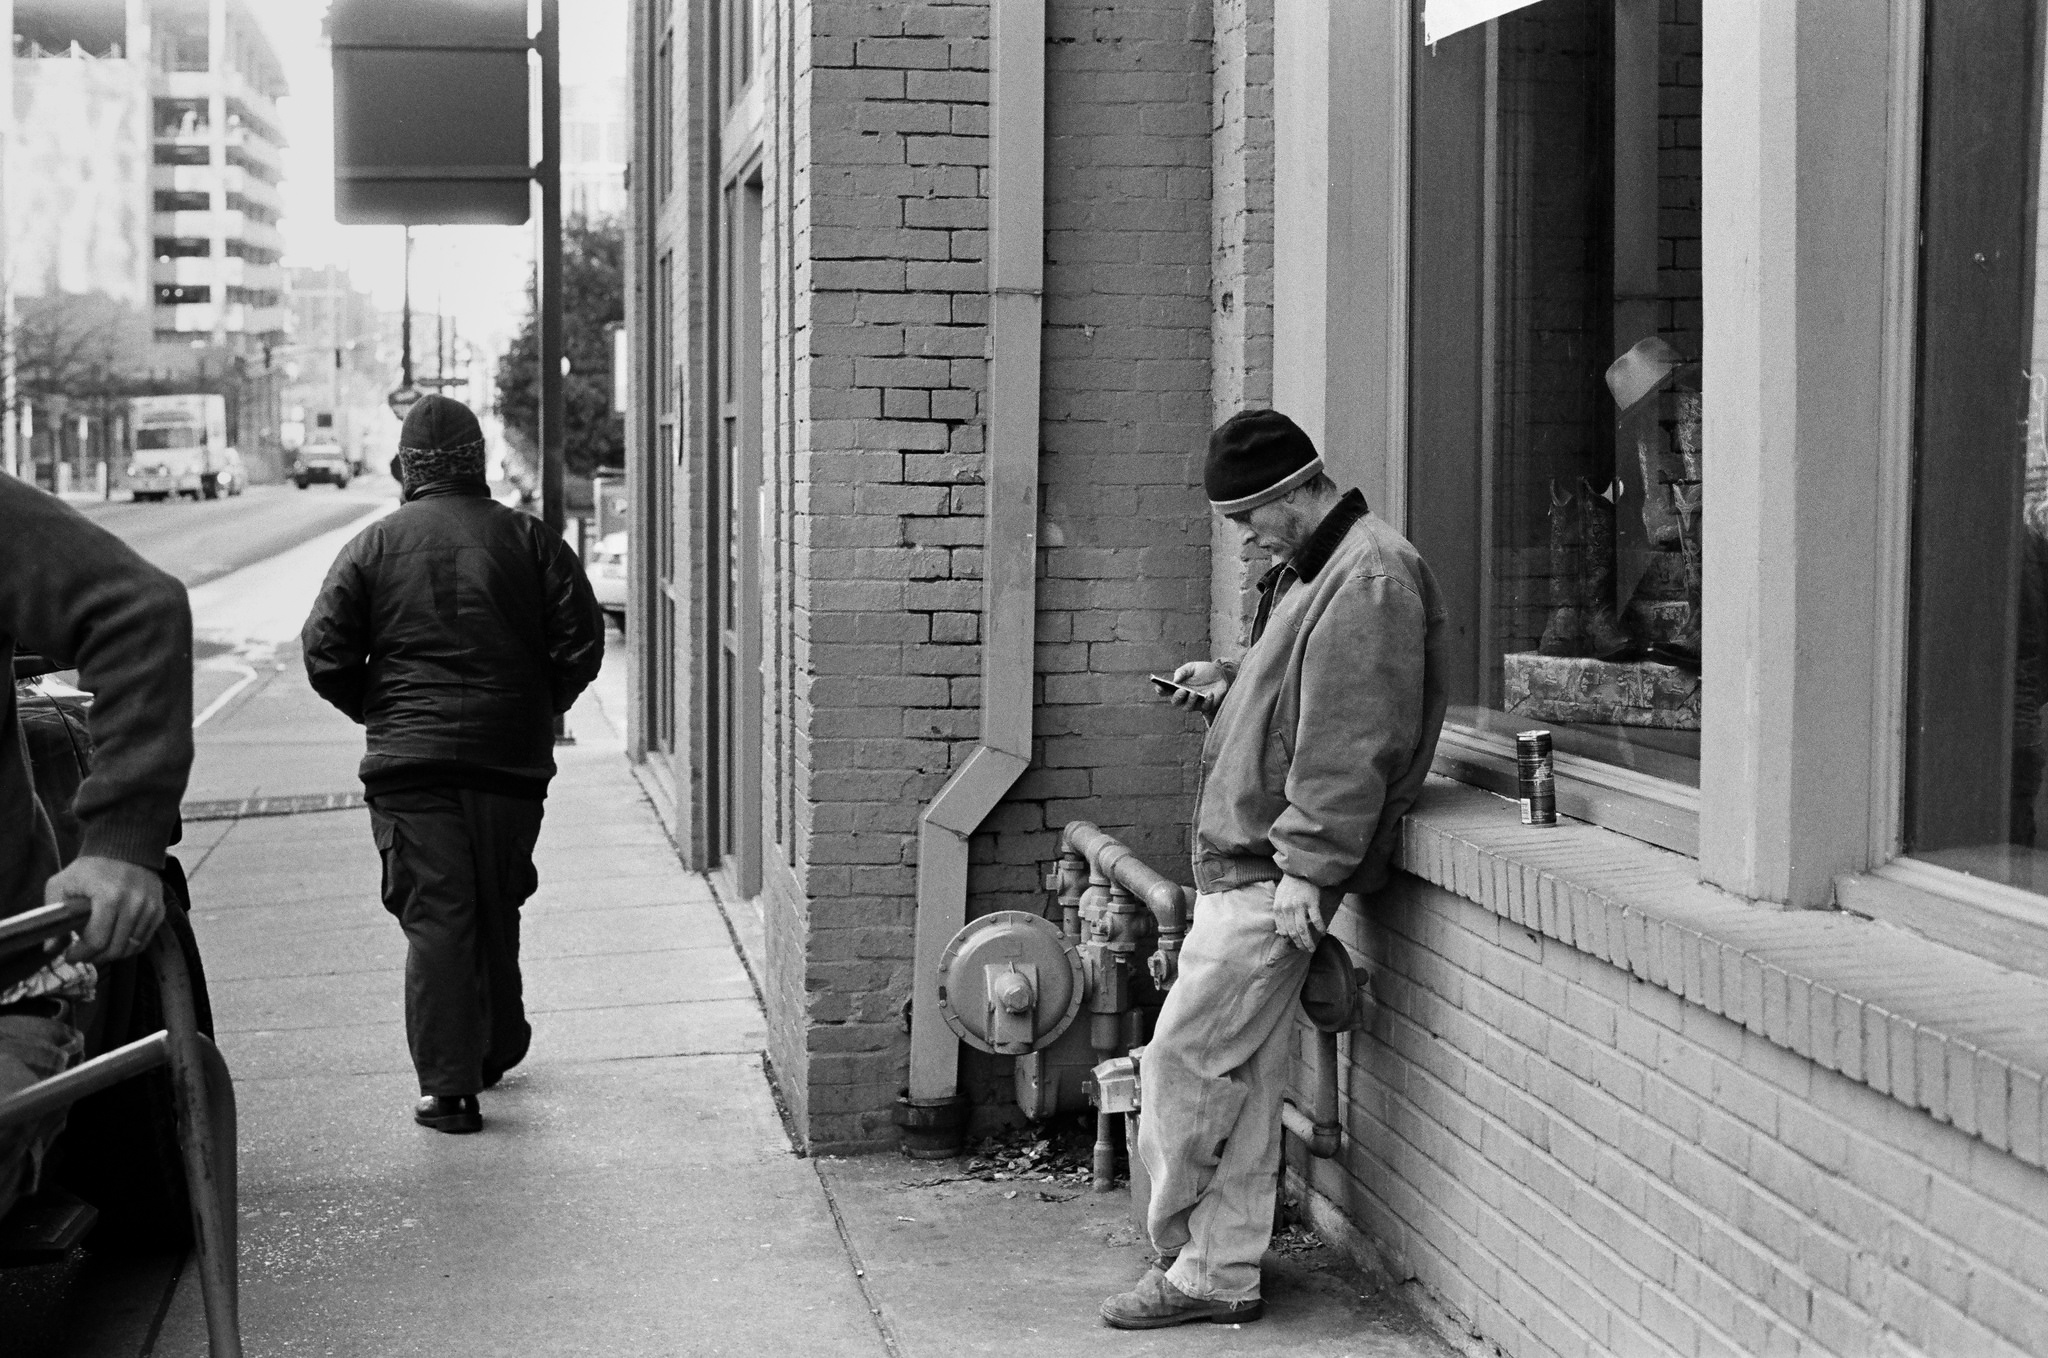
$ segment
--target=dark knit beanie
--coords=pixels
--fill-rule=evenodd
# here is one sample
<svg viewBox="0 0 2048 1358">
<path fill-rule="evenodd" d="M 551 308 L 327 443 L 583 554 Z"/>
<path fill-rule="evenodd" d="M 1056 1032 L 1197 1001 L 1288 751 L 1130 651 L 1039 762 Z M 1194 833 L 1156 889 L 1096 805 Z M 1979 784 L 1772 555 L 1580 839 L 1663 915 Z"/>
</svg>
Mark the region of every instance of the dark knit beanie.
<svg viewBox="0 0 2048 1358">
<path fill-rule="evenodd" d="M 434 482 L 455 479 L 483 479 L 485 474 L 485 441 L 476 417 L 465 404 L 437 393 L 419 399 L 407 413 L 401 433 L 398 458 L 402 483 L 409 489 Z"/>
<path fill-rule="evenodd" d="M 1212 508 L 1225 515 L 1239 514 L 1276 499 L 1306 483 L 1324 470 L 1324 464 L 1309 436 L 1287 416 L 1272 410 L 1247 410 L 1232 417 L 1211 434 L 1204 478 Z"/>
</svg>

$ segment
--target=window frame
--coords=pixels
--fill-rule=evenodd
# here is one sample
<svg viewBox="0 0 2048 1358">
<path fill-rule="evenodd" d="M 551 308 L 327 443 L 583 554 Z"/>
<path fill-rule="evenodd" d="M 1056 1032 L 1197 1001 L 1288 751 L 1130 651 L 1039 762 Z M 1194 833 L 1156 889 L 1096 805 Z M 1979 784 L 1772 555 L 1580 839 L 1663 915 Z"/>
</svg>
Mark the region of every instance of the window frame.
<svg viewBox="0 0 2048 1358">
<path fill-rule="evenodd" d="M 1481 119 L 1470 183 L 1448 191 L 1471 200 L 1455 205 L 1474 226 L 1469 273 L 1461 290 L 1452 279 L 1451 295 L 1433 296 L 1430 280 L 1419 276 L 1413 242 L 1436 239 L 1439 233 L 1410 222 L 1403 236 L 1403 312 L 1394 323 L 1407 330 L 1400 399 L 1402 440 L 1390 445 L 1388 481 L 1398 480 L 1402 528 L 1412 536 L 1420 532 L 1419 515 L 1456 520 L 1479 543 L 1474 560 L 1450 564 L 1431 558 L 1441 580 L 1449 572 L 1477 570 L 1468 592 L 1479 600 L 1482 613 L 1490 612 L 1492 535 L 1484 521 L 1483 489 L 1468 503 L 1428 494 L 1429 469 L 1415 466 L 1422 448 L 1445 444 L 1431 425 L 1442 412 L 1414 406 L 1415 370 L 1446 358 L 1431 349 L 1459 349 L 1449 360 L 1470 365 L 1475 378 L 1467 417 L 1477 424 L 1450 441 L 1471 447 L 1475 465 L 1461 482 L 1482 486 L 1490 477 L 1498 430 L 1498 353 L 1499 179 L 1499 21 L 1489 21 L 1467 41 L 1485 45 L 1473 71 L 1444 73 L 1452 80 L 1478 81 L 1479 98 L 1463 111 Z M 1699 853 L 1700 789 L 1591 757 L 1560 752 L 1553 756 L 1559 812 L 1692 857 Z M 1440 737 L 1435 771 L 1507 797 L 1518 794 L 1514 739 L 1509 735 L 1449 718 Z M 1417 105 L 1432 98 L 1432 72 L 1416 70 L 1421 44 L 1419 21 L 1412 35 L 1400 134 L 1409 166 L 1398 214 L 1411 219 L 1444 199 L 1445 186 L 1433 185 L 1426 200 L 1414 176 L 1441 169 L 1443 157 L 1417 150 Z M 1476 333 L 1458 337 L 1435 325 L 1418 331 L 1419 313 L 1440 314 L 1471 314 Z M 1460 664 L 1483 662 L 1486 644 L 1476 629 Z M 1423 48 L 1430 61 L 1445 61 L 1450 54 Z M 1707 731 L 1701 730 L 1701 762 L 1708 756 Z"/>
<path fill-rule="evenodd" d="M 1899 860 L 1918 218 L 1920 62 L 1926 0 L 1886 0 L 1874 35 L 1820 23 L 1805 5 L 1705 7 L 1703 137 L 1707 387 L 1706 586 L 1707 649 L 1730 659 L 1704 675 L 1701 788 L 1653 782 L 1623 769 L 1559 758 L 1559 798 L 1565 812 L 1694 857 L 1701 880 L 1766 905 L 1821 909 L 1836 903 L 1838 883 L 1888 874 L 1930 891 L 1943 871 Z M 1274 402 L 1303 420 L 1341 478 L 1360 485 L 1390 523 L 1408 526 L 1408 250 L 1393 243 L 1427 227 L 1412 221 L 1413 171 L 1383 177 L 1386 158 L 1411 155 L 1410 34 L 1420 25 L 1420 0 L 1389 16 L 1327 0 L 1275 11 Z M 1440 748 L 1438 772 L 1500 792 L 1511 769 L 1509 742 L 1449 729 Z M 1955 875 L 1954 900 L 1982 894 L 1981 885 Z"/>
<path fill-rule="evenodd" d="M 1877 754 L 1869 834 L 1878 851 L 1868 872 L 1842 874 L 1836 883 L 1842 907 L 1893 921 L 1963 950 L 1988 954 L 2010 965 L 2025 966 L 2024 959 L 2048 955 L 2048 896 L 1913 857 L 1905 850 L 1914 492 L 1919 395 L 1920 249 L 1925 51 L 1927 0 L 1892 0 L 1894 38 L 1892 103 L 1897 114 L 1890 168 L 1893 200 L 1912 203 L 1891 225 L 1902 246 L 1887 263 L 1896 305 L 1887 322 L 1894 346 L 1886 375 L 1890 436 L 1886 441 L 1887 466 L 1880 513 L 1886 605 L 1882 641 L 1893 662 L 1881 672 L 1872 722 Z M 2048 96 L 2048 71 L 2041 72 L 2043 94 Z"/>
</svg>

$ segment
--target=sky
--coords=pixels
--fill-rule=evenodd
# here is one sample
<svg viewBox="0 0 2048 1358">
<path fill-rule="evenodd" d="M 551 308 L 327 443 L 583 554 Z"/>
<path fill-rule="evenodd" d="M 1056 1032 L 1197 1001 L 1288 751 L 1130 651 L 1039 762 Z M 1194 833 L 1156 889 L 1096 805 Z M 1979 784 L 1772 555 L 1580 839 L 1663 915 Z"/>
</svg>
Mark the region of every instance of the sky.
<svg viewBox="0 0 2048 1358">
<path fill-rule="evenodd" d="M 319 36 L 328 0 L 247 0 L 272 40 L 291 92 L 278 106 L 286 137 L 283 232 L 288 266 L 346 266 L 357 287 L 371 292 L 380 307 L 397 309 L 402 297 L 403 227 L 338 226 L 332 210 L 332 89 L 330 54 Z M 419 227 L 414 229 L 413 300 L 416 311 L 442 310 L 491 352 L 501 351 L 525 315 L 527 282 L 532 268 L 534 226 L 513 227 Z M 563 77 L 565 83 L 626 78 L 626 0 L 563 0 Z"/>
</svg>

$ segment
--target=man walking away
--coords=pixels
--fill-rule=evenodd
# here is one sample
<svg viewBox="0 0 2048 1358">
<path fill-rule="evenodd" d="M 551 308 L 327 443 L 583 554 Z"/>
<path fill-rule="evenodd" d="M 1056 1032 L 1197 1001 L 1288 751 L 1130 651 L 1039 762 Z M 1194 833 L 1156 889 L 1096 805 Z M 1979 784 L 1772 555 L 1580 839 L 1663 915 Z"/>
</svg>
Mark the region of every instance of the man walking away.
<svg viewBox="0 0 2048 1358">
<path fill-rule="evenodd" d="M 438 1131 L 466 1134 L 482 1126 L 476 1095 L 523 1059 L 530 1043 L 518 959 L 520 907 L 538 886 L 532 859 L 553 764 L 553 724 L 599 672 L 604 632 L 594 595 L 572 550 L 539 520 L 495 503 L 484 480 L 485 444 L 474 414 L 459 401 L 431 394 L 412 407 L 402 428 L 399 457 L 405 504 L 352 539 L 336 559 L 301 636 L 308 677 L 318 693 L 368 730 L 361 772 L 383 868 L 383 901 L 408 938 L 405 998 L 408 1041 L 421 1092 L 414 1120 Z"/>
<path fill-rule="evenodd" d="M 1101 1315 L 1117 1328 L 1153 1328 L 1203 1320 L 1245 1322 L 1262 1314 L 1260 1261 L 1268 1243 L 1278 1183 L 1281 1109 L 1291 1048 L 1292 1017 L 1314 947 L 1345 893 L 1373 893 L 1384 885 L 1400 826 L 1429 769 L 1446 703 L 1441 646 L 1446 619 L 1432 575 L 1411 544 L 1374 515 L 1356 490 L 1340 496 L 1307 434 L 1276 411 L 1250 411 L 1232 418 L 1212 435 L 1204 480 L 1213 507 L 1277 560 L 1262 580 L 1251 645 L 1241 662 L 1191 661 L 1173 675 L 1192 690 L 1174 701 L 1212 711 L 1197 799 L 1194 874 L 1199 894 L 1178 970 L 1141 1063 L 1143 1116 L 1137 1149 L 1153 1185 L 1147 1218 L 1156 1264 L 1135 1289 L 1106 1300 Z"/>
</svg>

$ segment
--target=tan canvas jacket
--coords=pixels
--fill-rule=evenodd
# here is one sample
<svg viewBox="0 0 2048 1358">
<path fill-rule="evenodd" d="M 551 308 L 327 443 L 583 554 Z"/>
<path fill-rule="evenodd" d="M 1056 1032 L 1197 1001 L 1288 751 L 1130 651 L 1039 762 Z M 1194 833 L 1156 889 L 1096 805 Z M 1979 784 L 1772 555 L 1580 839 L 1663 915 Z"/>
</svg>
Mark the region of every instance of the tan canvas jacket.
<svg viewBox="0 0 2048 1358">
<path fill-rule="evenodd" d="M 1429 770 L 1447 702 L 1443 650 L 1446 615 L 1432 574 L 1412 545 L 1369 511 L 1355 490 L 1345 497 L 1290 563 L 1271 574 L 1253 642 L 1206 737 L 1195 827 L 1194 870 L 1198 889 L 1205 894 L 1292 874 L 1325 889 L 1368 893 L 1384 885 L 1403 815 L 1413 803 Z"/>
</svg>

